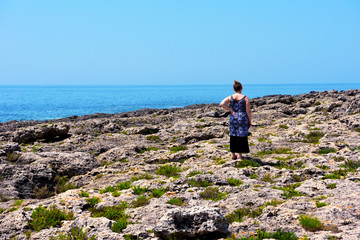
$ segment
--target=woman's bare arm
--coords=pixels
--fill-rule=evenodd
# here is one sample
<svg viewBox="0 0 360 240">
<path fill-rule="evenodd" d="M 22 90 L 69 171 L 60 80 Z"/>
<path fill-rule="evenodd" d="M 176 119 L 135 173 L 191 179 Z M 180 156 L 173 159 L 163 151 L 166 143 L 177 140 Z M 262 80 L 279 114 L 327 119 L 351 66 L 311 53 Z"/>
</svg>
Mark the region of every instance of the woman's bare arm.
<svg viewBox="0 0 360 240">
<path fill-rule="evenodd" d="M 220 104 L 221 107 L 226 110 L 231 112 L 231 114 L 234 114 L 232 110 L 229 106 L 228 104 L 230 103 L 230 97 L 228 97 L 224 99 Z"/>
<path fill-rule="evenodd" d="M 251 119 L 252 121 L 251 110 L 250 101 L 248 97 L 245 98 L 246 104 L 246 110 L 248 118 L 249 124 L 249 129 L 251 126 Z"/>
</svg>

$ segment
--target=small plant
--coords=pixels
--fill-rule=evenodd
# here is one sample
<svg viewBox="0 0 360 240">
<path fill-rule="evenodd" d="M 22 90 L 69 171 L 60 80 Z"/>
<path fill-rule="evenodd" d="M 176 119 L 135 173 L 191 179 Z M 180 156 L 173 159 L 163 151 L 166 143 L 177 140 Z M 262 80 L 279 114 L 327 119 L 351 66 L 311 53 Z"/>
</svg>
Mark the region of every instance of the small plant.
<svg viewBox="0 0 360 240">
<path fill-rule="evenodd" d="M 302 184 L 300 183 L 295 183 L 297 184 L 293 184 L 283 187 L 273 187 L 274 189 L 278 189 L 283 191 L 283 196 L 289 199 L 295 196 L 302 196 L 304 195 L 294 189 L 298 187 Z"/>
<path fill-rule="evenodd" d="M 22 155 L 18 153 L 8 152 L 6 158 L 6 160 L 12 163 L 16 162 L 20 157 Z"/>
<path fill-rule="evenodd" d="M 114 197 L 118 197 L 122 194 L 116 190 L 113 192 L 112 191 L 112 196 Z"/>
<path fill-rule="evenodd" d="M 182 199 L 178 198 L 172 198 L 166 202 L 169 204 L 174 205 L 181 206 L 185 204 Z"/>
<path fill-rule="evenodd" d="M 303 142 L 308 143 L 319 144 L 319 140 L 325 135 L 323 132 L 317 131 L 311 131 L 309 134 L 305 135 L 305 140 L 303 140 Z"/>
<path fill-rule="evenodd" d="M 328 170 L 330 168 L 328 166 L 324 165 L 318 165 L 315 167 L 317 167 L 324 170 Z"/>
<path fill-rule="evenodd" d="M 206 187 L 214 185 L 212 184 L 214 183 L 207 181 L 209 180 L 194 180 L 193 178 L 189 180 L 188 179 L 188 184 L 192 187 Z"/>
<path fill-rule="evenodd" d="M 151 196 L 154 197 L 158 198 L 165 194 L 165 193 L 167 190 L 167 188 L 164 188 L 161 187 L 157 188 L 151 189 Z"/>
<path fill-rule="evenodd" d="M 243 184 L 243 182 L 241 180 L 233 178 L 229 178 L 228 180 L 227 178 L 227 182 L 232 186 L 239 186 Z"/>
<path fill-rule="evenodd" d="M 355 172 L 358 167 L 359 169 L 360 165 L 360 161 L 348 160 L 346 160 L 344 164 L 340 165 L 340 167 L 344 167 L 345 168 L 350 172 Z"/>
<path fill-rule="evenodd" d="M 145 138 L 149 141 L 156 141 L 160 140 L 160 137 L 155 135 L 150 135 Z"/>
<path fill-rule="evenodd" d="M 136 186 L 132 187 L 134 194 L 139 195 L 144 193 L 148 191 L 149 190 L 148 187 L 143 188 L 140 186 Z"/>
<path fill-rule="evenodd" d="M 28 225 L 30 229 L 32 229 L 36 231 L 40 231 L 42 229 L 52 227 L 59 227 L 62 225 L 62 221 L 65 220 L 70 220 L 74 219 L 72 213 L 65 213 L 60 210 L 55 206 L 51 206 L 48 210 L 40 205 L 33 212 L 31 216 L 31 220 L 28 221 Z"/>
<path fill-rule="evenodd" d="M 316 231 L 323 229 L 323 225 L 321 221 L 316 217 L 315 216 L 301 215 L 299 219 L 299 221 L 301 225 L 305 230 L 313 232 Z"/>
<path fill-rule="evenodd" d="M 170 152 L 173 153 L 179 152 L 180 151 L 187 150 L 187 147 L 182 145 L 180 146 L 175 146 L 170 148 Z"/>
<path fill-rule="evenodd" d="M 259 139 L 258 137 L 258 142 L 265 142 L 267 139 L 264 137 L 260 137 Z"/>
<path fill-rule="evenodd" d="M 113 192 L 117 189 L 116 188 L 112 186 L 108 186 L 106 187 L 104 188 L 106 189 L 100 190 L 101 195 L 102 194 L 108 192 Z"/>
<path fill-rule="evenodd" d="M 128 223 L 129 223 L 127 219 L 129 218 L 129 216 L 125 214 L 125 210 L 128 206 L 129 205 L 125 202 L 121 202 L 121 204 L 114 206 L 104 207 L 99 209 L 91 208 L 90 210 L 95 218 L 100 217 L 105 217 L 111 220 L 117 221 L 111 226 L 112 231 L 120 233 L 123 229 L 125 229 Z"/>
<path fill-rule="evenodd" d="M 196 175 L 202 174 L 202 172 L 198 171 L 192 171 L 185 177 L 192 177 Z"/>
<path fill-rule="evenodd" d="M 141 195 L 137 197 L 137 200 L 132 201 L 132 207 L 134 208 L 147 205 L 149 202 L 149 198 L 144 195 Z"/>
<path fill-rule="evenodd" d="M 264 176 L 261 180 L 262 181 L 269 182 L 270 183 L 274 183 L 275 182 L 272 178 L 269 173 L 265 175 Z"/>
<path fill-rule="evenodd" d="M 265 207 L 270 205 L 275 207 L 280 204 L 284 202 L 285 201 L 281 200 L 274 199 L 270 201 L 265 203 L 264 205 Z"/>
<path fill-rule="evenodd" d="M 327 188 L 332 189 L 336 188 L 336 183 L 331 183 L 327 185 Z"/>
<path fill-rule="evenodd" d="M 80 228 L 76 226 L 72 228 L 71 228 L 68 234 L 60 234 L 59 236 L 55 237 L 51 237 L 50 240 L 95 240 L 96 238 L 94 235 L 90 237 L 87 236 L 87 234 L 88 230 L 87 229 L 84 233 L 82 227 Z"/>
<path fill-rule="evenodd" d="M 225 163 L 227 161 L 221 157 L 214 157 L 213 159 L 217 165 L 220 165 Z"/>
<path fill-rule="evenodd" d="M 218 201 L 226 198 L 227 194 L 225 193 L 221 193 L 217 187 L 207 187 L 204 191 L 200 193 L 201 198 L 206 199 L 204 200 L 209 200 Z"/>
<path fill-rule="evenodd" d="M 182 171 L 181 168 L 180 168 L 175 165 L 165 165 L 161 166 L 157 169 L 156 174 L 165 175 L 163 176 L 170 177 L 175 177 L 179 176 L 178 173 Z"/>
<path fill-rule="evenodd" d="M 318 153 L 318 154 L 322 154 L 320 155 L 324 154 L 333 153 L 337 151 L 333 148 L 323 148 L 319 150 Z"/>
<path fill-rule="evenodd" d="M 120 191 L 125 189 L 129 189 L 131 186 L 131 182 L 121 182 L 117 184 L 117 188 L 116 189 Z"/>
<path fill-rule="evenodd" d="M 340 170 L 335 170 L 333 173 L 325 175 L 323 178 L 324 179 L 341 179 L 341 177 L 345 177 L 347 173 L 348 172 L 344 169 L 338 169 Z"/>
<path fill-rule="evenodd" d="M 248 216 L 250 212 L 250 208 L 240 208 L 238 209 L 237 209 L 231 213 L 230 213 L 225 216 L 229 223 L 237 222 L 241 222 L 243 221 L 243 217 Z"/>
<path fill-rule="evenodd" d="M 53 193 L 48 190 L 47 186 L 45 186 L 41 188 L 40 188 L 36 186 L 33 190 L 34 194 L 37 199 L 44 199 L 49 197 L 53 195 Z"/>
<path fill-rule="evenodd" d="M 85 191 L 81 190 L 79 194 L 80 197 L 89 197 L 89 193 Z"/>
<path fill-rule="evenodd" d="M 258 177 L 258 175 L 254 173 L 249 176 L 251 179 L 257 179 Z"/>
<path fill-rule="evenodd" d="M 66 191 L 70 189 L 75 189 L 75 187 L 72 183 L 68 183 L 69 179 L 65 176 L 59 177 L 58 175 L 55 179 L 55 180 L 57 183 L 55 187 L 55 192 L 57 193 L 61 193 Z"/>
<path fill-rule="evenodd" d="M 286 129 L 290 128 L 289 127 L 285 125 L 279 125 L 279 128 Z"/>
<path fill-rule="evenodd" d="M 323 202 L 316 201 L 316 207 L 319 208 L 329 205 L 327 203 Z"/>
<path fill-rule="evenodd" d="M 89 205 L 91 206 L 89 207 L 94 207 L 97 203 L 101 202 L 101 199 L 98 197 L 93 197 L 91 198 L 87 198 L 86 200 Z"/>
<path fill-rule="evenodd" d="M 240 162 L 236 163 L 235 167 L 238 168 L 242 168 L 250 166 L 251 167 L 260 167 L 260 164 L 251 159 L 246 159 L 242 160 Z"/>
<path fill-rule="evenodd" d="M 6 210 L 4 208 L 0 208 L 0 214 L 1 214 Z"/>
</svg>

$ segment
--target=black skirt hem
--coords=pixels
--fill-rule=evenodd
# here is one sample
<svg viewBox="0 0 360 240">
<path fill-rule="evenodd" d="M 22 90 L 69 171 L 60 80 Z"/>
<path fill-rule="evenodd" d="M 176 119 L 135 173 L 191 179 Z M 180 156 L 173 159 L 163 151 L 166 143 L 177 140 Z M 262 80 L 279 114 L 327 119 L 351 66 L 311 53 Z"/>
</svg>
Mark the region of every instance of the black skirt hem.
<svg viewBox="0 0 360 240">
<path fill-rule="evenodd" d="M 244 137 L 230 136 L 230 152 L 237 153 L 247 153 L 251 152 L 249 150 L 248 137 Z"/>
</svg>

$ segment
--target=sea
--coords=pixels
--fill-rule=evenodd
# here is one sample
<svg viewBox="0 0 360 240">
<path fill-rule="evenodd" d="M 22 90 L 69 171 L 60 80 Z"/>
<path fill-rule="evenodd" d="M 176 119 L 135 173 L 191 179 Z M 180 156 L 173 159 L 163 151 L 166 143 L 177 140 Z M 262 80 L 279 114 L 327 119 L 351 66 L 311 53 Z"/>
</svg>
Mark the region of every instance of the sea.
<svg viewBox="0 0 360 240">
<path fill-rule="evenodd" d="M 55 119 L 73 116 L 75 115 L 79 116 L 96 113 L 118 113 L 132 111 L 145 108 L 155 108 L 159 109 L 168 108 L 177 108 L 195 104 L 208 103 L 219 103 L 226 97 L 233 93 L 232 85 L 149 85 L 141 86 L 119 85 L 99 85 L 85 86 L 63 85 L 59 86 L 51 85 L 0 85 L 0 122 L 29 120 L 42 120 Z M 244 85 L 243 94 L 251 98 L 261 97 L 267 95 L 281 94 L 286 95 L 294 95 L 306 93 L 313 91 L 338 90 L 360 89 L 360 83 L 335 83 L 333 84 L 250 84 Z"/>
</svg>

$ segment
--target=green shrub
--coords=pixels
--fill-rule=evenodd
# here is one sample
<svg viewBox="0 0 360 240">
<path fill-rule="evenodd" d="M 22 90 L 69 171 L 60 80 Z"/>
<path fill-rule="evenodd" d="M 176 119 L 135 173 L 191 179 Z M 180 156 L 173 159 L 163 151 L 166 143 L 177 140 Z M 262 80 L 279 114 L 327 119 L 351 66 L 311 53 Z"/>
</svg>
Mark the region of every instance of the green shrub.
<svg viewBox="0 0 360 240">
<path fill-rule="evenodd" d="M 230 178 L 226 180 L 228 181 L 227 182 L 232 186 L 239 186 L 243 184 L 244 183 L 240 180 L 238 179 Z"/>
<path fill-rule="evenodd" d="M 117 184 L 117 188 L 116 189 L 120 191 L 125 189 L 129 189 L 131 186 L 131 182 L 121 182 Z"/>
<path fill-rule="evenodd" d="M 187 147 L 182 145 L 180 146 L 175 146 L 170 148 L 170 152 L 173 153 L 179 152 L 180 151 L 187 150 Z"/>
<path fill-rule="evenodd" d="M 52 227 L 59 227 L 62 225 L 62 221 L 65 220 L 70 220 L 74 219 L 73 217 L 73 213 L 65 213 L 60 210 L 55 206 L 51 206 L 48 210 L 40 205 L 32 212 L 31 219 L 32 220 L 29 220 L 27 225 L 28 225 L 30 229 L 32 229 L 36 231 L 40 231 L 42 229 Z"/>
<path fill-rule="evenodd" d="M 139 195 L 144 193 L 148 191 L 149 190 L 148 187 L 143 188 L 140 186 L 134 186 L 133 188 L 132 186 L 133 192 L 134 194 Z"/>
<path fill-rule="evenodd" d="M 297 184 L 292 184 L 287 186 L 281 187 L 273 187 L 274 189 L 278 189 L 283 191 L 283 196 L 289 199 L 295 196 L 305 196 L 299 192 L 294 189 L 298 187 L 302 184 L 300 183 L 295 183 Z"/>
<path fill-rule="evenodd" d="M 327 185 L 327 188 L 332 189 L 336 188 L 336 183 L 331 183 Z"/>
<path fill-rule="evenodd" d="M 226 198 L 227 194 L 225 193 L 221 193 L 217 187 L 207 187 L 204 191 L 200 193 L 201 198 L 206 199 L 204 200 L 209 200 L 218 201 Z"/>
<path fill-rule="evenodd" d="M 160 140 L 160 137 L 155 135 L 150 135 L 146 137 L 147 140 L 152 141 L 156 141 Z"/>
<path fill-rule="evenodd" d="M 270 201 L 265 203 L 264 205 L 265 207 L 270 205 L 275 207 L 280 204 L 284 202 L 285 201 L 281 200 L 274 199 Z"/>
<path fill-rule="evenodd" d="M 269 182 L 270 183 L 274 183 L 275 182 L 272 178 L 269 173 L 265 175 L 264 176 L 261 180 L 262 181 Z"/>
<path fill-rule="evenodd" d="M 240 208 L 233 211 L 233 212 L 228 214 L 225 216 L 229 223 L 237 222 L 241 222 L 243 221 L 243 217 L 248 216 L 250 212 L 250 208 Z"/>
<path fill-rule="evenodd" d="M 242 168 L 250 166 L 251 167 L 260 167 L 260 164 L 256 162 L 252 159 L 244 159 L 242 160 L 237 163 L 236 163 L 235 167 L 238 168 Z"/>
<path fill-rule="evenodd" d="M 323 202 L 316 201 L 316 207 L 319 208 L 329 205 L 327 203 Z"/>
<path fill-rule="evenodd" d="M 359 169 L 360 165 L 360 161 L 348 160 L 346 160 L 344 164 L 340 165 L 340 167 L 344 167 L 345 168 L 350 172 L 355 172 L 358 167 Z"/>
<path fill-rule="evenodd" d="M 318 153 L 319 154 L 325 154 L 337 152 L 336 151 L 334 148 L 323 148 L 319 150 Z"/>
<path fill-rule="evenodd" d="M 169 204 L 174 205 L 181 206 L 185 204 L 182 199 L 178 198 L 172 198 L 166 202 Z"/>
<path fill-rule="evenodd" d="M 341 179 L 341 177 L 345 177 L 347 173 L 348 172 L 344 169 L 338 169 L 340 170 L 335 170 L 333 173 L 325 175 L 323 178 L 324 179 Z"/>
<path fill-rule="evenodd" d="M 165 175 L 163 176 L 170 177 L 176 177 L 180 176 L 177 174 L 182 171 L 181 168 L 180 168 L 175 165 L 165 165 L 161 166 L 157 169 L 156 174 Z"/>
<path fill-rule="evenodd" d="M 192 178 L 193 179 L 191 179 L 187 181 L 190 186 L 193 187 L 206 187 L 214 185 L 212 184 L 214 183 L 207 181 L 209 180 L 197 180 L 197 181 Z"/>
<path fill-rule="evenodd" d="M 305 230 L 313 232 L 316 231 L 321 230 L 323 227 L 323 225 L 321 221 L 316 217 L 315 216 L 301 215 L 299 219 L 299 221 L 301 225 Z"/>
<path fill-rule="evenodd" d="M 53 192 L 50 192 L 47 187 L 48 186 L 45 186 L 41 188 L 40 188 L 36 186 L 35 186 L 33 190 L 34 194 L 37 199 L 44 199 L 49 197 L 53 195 Z"/>
<path fill-rule="evenodd" d="M 279 125 L 279 128 L 286 129 L 290 128 L 289 127 L 285 125 Z"/>
<path fill-rule="evenodd" d="M 106 187 L 104 188 L 106 189 L 100 190 L 101 195 L 102 194 L 108 192 L 113 192 L 117 189 L 116 188 L 112 186 L 108 186 Z"/>
<path fill-rule="evenodd" d="M 137 197 L 137 200 L 132 201 L 132 207 L 134 207 L 134 208 L 147 205 L 149 202 L 149 198 L 144 195 L 141 195 Z"/>
<path fill-rule="evenodd" d="M 101 199 L 98 197 L 93 197 L 91 198 L 87 198 L 86 200 L 89 205 L 91 206 L 89 207 L 94 207 L 97 203 L 101 202 Z"/>
<path fill-rule="evenodd" d="M 165 194 L 165 193 L 167 190 L 167 188 L 164 188 L 161 187 L 157 188 L 151 189 L 151 196 L 154 197 L 158 198 Z"/>
<path fill-rule="evenodd" d="M 303 142 L 308 143 L 318 144 L 320 139 L 325 135 L 323 132 L 317 131 L 311 131 L 309 134 L 305 135 L 305 140 L 303 140 Z"/>
<path fill-rule="evenodd" d="M 6 160 L 12 163 L 16 162 L 19 158 L 19 157 L 22 155 L 18 153 L 8 152 L 6 158 Z"/>
<path fill-rule="evenodd" d="M 72 183 L 68 183 L 69 179 L 65 176 L 59 177 L 60 176 L 56 176 L 55 181 L 56 181 L 55 192 L 57 193 L 61 193 L 71 189 L 75 189 L 75 187 Z"/>
<path fill-rule="evenodd" d="M 265 142 L 267 139 L 263 137 L 259 137 L 261 138 L 258 138 L 258 142 Z"/>
<path fill-rule="evenodd" d="M 0 214 L 1 214 L 6 210 L 4 208 L 0 208 Z"/>
<path fill-rule="evenodd" d="M 81 190 L 79 194 L 80 197 L 89 197 L 89 193 L 86 191 Z"/>
<path fill-rule="evenodd" d="M 84 233 L 82 227 L 80 228 L 76 226 L 70 229 L 69 233 L 65 234 L 61 234 L 56 237 L 51 237 L 50 240 L 95 240 L 96 238 L 94 235 L 90 237 L 87 236 L 87 234 L 88 230 L 87 229 Z"/>
<path fill-rule="evenodd" d="M 249 176 L 251 179 L 257 179 L 258 178 L 257 174 L 254 173 Z"/>
<path fill-rule="evenodd" d="M 290 148 L 278 148 L 280 149 L 269 150 L 259 151 L 256 155 L 260 156 L 261 157 L 265 155 L 276 154 L 289 154 L 293 153 Z"/>
<path fill-rule="evenodd" d="M 192 177 L 196 175 L 202 174 L 202 172 L 198 171 L 192 171 L 185 177 Z"/>
<path fill-rule="evenodd" d="M 100 217 L 105 217 L 111 220 L 117 221 L 111 226 L 112 231 L 120 233 L 129 223 L 128 221 L 129 215 L 125 214 L 125 211 L 128 206 L 129 205 L 125 202 L 120 202 L 122 203 L 116 206 L 112 206 L 100 208 L 99 209 L 91 208 L 90 210 L 95 218 Z"/>
</svg>

